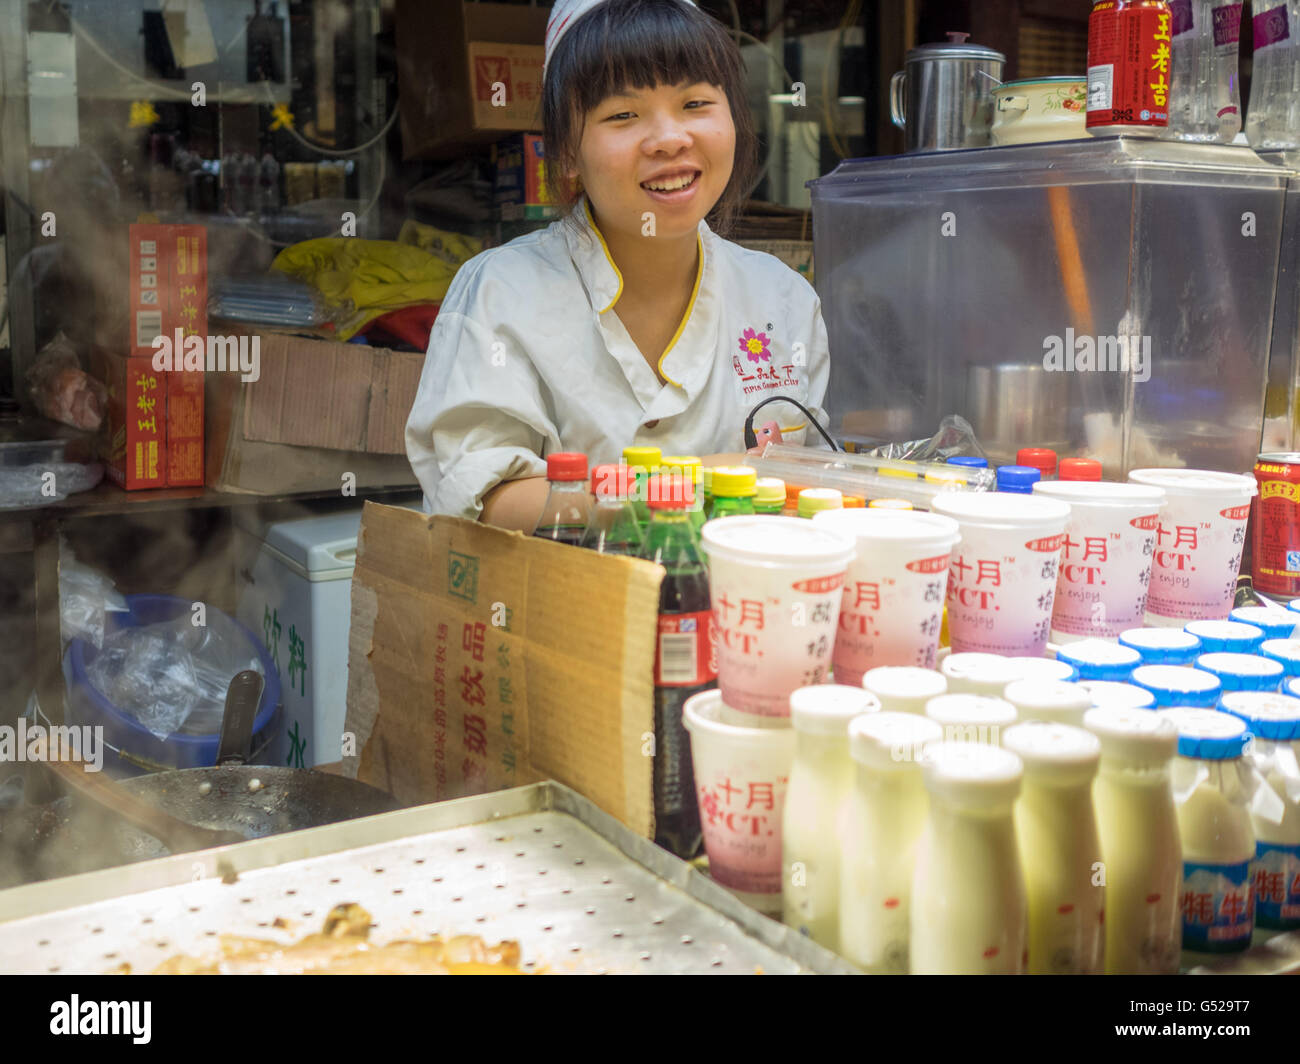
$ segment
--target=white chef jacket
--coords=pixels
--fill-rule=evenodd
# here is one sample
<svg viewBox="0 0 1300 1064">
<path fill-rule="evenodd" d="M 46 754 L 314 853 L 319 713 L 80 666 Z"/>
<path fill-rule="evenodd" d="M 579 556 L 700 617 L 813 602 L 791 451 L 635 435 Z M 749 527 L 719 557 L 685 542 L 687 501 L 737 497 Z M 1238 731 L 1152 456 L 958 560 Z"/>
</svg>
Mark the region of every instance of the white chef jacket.
<svg viewBox="0 0 1300 1064">
<path fill-rule="evenodd" d="M 472 258 L 458 270 L 435 321 L 418 392 L 406 426 L 406 450 L 425 495 L 425 511 L 477 519 L 484 495 L 502 481 L 546 473 L 544 455 L 557 451 L 585 452 L 592 464 L 618 461 L 624 446 L 656 446 L 666 455 L 743 452 L 743 421 L 759 400 L 775 395 L 792 395 L 826 423 L 822 408 L 829 372 L 827 339 L 818 297 L 811 284 L 776 258 L 721 239 L 701 220 L 697 236 L 700 251 L 695 286 L 683 320 L 658 365 L 668 384 L 661 384 L 615 312 L 623 281 L 584 201 L 571 221 L 560 221 Z M 820 438 L 795 406 L 774 402 L 759 412 L 754 424 L 777 420 L 787 442 L 816 444 Z"/>
</svg>

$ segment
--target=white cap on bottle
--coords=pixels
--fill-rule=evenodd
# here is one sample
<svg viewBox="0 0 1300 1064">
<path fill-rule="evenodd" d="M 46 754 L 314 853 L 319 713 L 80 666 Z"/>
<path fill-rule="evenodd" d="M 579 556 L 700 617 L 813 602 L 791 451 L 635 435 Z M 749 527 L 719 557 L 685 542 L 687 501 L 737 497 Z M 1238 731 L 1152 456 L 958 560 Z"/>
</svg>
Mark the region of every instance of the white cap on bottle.
<svg viewBox="0 0 1300 1064">
<path fill-rule="evenodd" d="M 1023 768 L 1020 758 L 1007 750 L 980 743 L 946 742 L 929 747 L 922 761 L 925 785 L 932 798 L 945 799 L 951 802 L 985 807 L 1010 806 L 1020 792 Z"/>
<path fill-rule="evenodd" d="M 1097 772 L 1102 745 L 1096 736 L 1082 728 L 1064 724 L 1032 721 L 1010 726 L 1002 735 L 1003 747 L 1021 757 L 1026 777 L 1050 786 L 1071 786 L 1087 783 Z"/>
<path fill-rule="evenodd" d="M 949 654 L 941 663 L 940 670 L 948 682 L 948 690 L 953 693 L 967 693 L 1001 698 L 1007 684 L 1019 678 L 1020 674 L 1009 658 L 994 654 L 967 652 Z"/>
<path fill-rule="evenodd" d="M 1020 656 L 1007 659 L 1015 669 L 1020 679 L 1029 680 L 1042 680 L 1071 681 L 1077 677 L 1077 670 L 1067 662 L 1047 657 L 1036 657 Z"/>
<path fill-rule="evenodd" d="M 947 692 L 948 681 L 939 671 L 911 666 L 881 666 L 866 671 L 862 681 L 863 688 L 877 696 L 884 710 L 924 715 L 926 703 L 931 699 Z"/>
<path fill-rule="evenodd" d="M 1100 740 L 1102 757 L 1131 764 L 1154 765 L 1170 762 L 1177 751 L 1178 737 L 1177 729 L 1172 722 L 1147 709 L 1110 706 L 1089 709 L 1084 715 L 1084 727 Z"/>
<path fill-rule="evenodd" d="M 837 684 L 819 684 L 800 688 L 791 693 L 790 700 L 792 724 L 795 730 L 807 734 L 843 737 L 847 736 L 850 721 L 863 714 L 879 712 L 882 705 L 876 696 L 860 687 Z"/>
<path fill-rule="evenodd" d="M 968 741 L 998 745 L 1001 730 L 1015 723 L 1018 718 L 1016 707 L 1003 699 L 963 693 L 950 694 L 934 697 L 926 705 L 926 716 L 943 726 L 945 742 Z"/>
<path fill-rule="evenodd" d="M 851 756 L 858 763 L 872 768 L 887 770 L 919 769 L 925 750 L 942 740 L 942 727 L 934 721 L 912 713 L 884 711 L 856 717 L 849 726 Z"/>
<path fill-rule="evenodd" d="M 1090 692 L 1076 683 L 1067 682 L 1032 680 L 1018 680 L 1008 684 L 1004 698 L 1016 707 L 1021 721 L 1048 721 L 1081 727 L 1084 713 L 1093 706 L 1093 698 Z"/>
</svg>

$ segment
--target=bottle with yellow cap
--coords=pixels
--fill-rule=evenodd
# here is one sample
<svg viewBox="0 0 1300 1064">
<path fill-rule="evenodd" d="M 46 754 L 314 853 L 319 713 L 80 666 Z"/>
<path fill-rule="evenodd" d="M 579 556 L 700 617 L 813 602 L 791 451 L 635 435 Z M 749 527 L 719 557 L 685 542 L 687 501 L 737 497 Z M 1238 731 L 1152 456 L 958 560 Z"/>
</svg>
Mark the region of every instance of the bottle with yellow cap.
<svg viewBox="0 0 1300 1064">
<path fill-rule="evenodd" d="M 872 500 L 869 504 L 869 508 L 886 509 L 909 510 L 913 509 L 912 503 L 906 500 L 894 498 L 881 498 Z"/>
<path fill-rule="evenodd" d="M 753 500 L 756 493 L 757 475 L 753 468 L 745 466 L 715 467 L 712 479 L 713 504 L 710 516 L 714 518 L 741 515 L 751 515 L 755 512 Z"/>
<path fill-rule="evenodd" d="M 704 467 L 701 471 L 701 485 L 703 497 L 703 504 L 702 508 L 707 520 L 711 516 L 712 502 L 712 478 L 715 467 Z"/>
<path fill-rule="evenodd" d="M 861 496 L 851 495 L 843 495 L 843 508 L 847 509 L 852 508 L 865 508 L 867 504 L 865 498 Z"/>
<path fill-rule="evenodd" d="M 690 522 L 697 533 L 706 520 L 703 495 L 701 488 L 703 477 L 703 465 L 700 457 L 683 455 L 662 456 L 660 464 L 660 471 L 669 473 L 678 472 L 693 485 L 692 501 L 689 512 Z"/>
<path fill-rule="evenodd" d="M 798 516 L 802 518 L 810 518 L 816 513 L 826 510 L 843 508 L 843 495 L 838 489 L 830 488 L 807 488 L 800 492 L 798 499 Z"/>
<path fill-rule="evenodd" d="M 630 446 L 624 448 L 622 453 L 623 461 L 634 473 L 635 483 L 632 499 L 638 521 L 644 529 L 650 518 L 649 509 L 647 505 L 649 477 L 658 471 L 662 458 L 660 448 L 648 446 Z"/>
<path fill-rule="evenodd" d="M 782 478 L 758 478 L 756 485 L 756 492 L 753 502 L 754 514 L 780 515 L 784 510 L 786 503 L 786 486 Z"/>
</svg>

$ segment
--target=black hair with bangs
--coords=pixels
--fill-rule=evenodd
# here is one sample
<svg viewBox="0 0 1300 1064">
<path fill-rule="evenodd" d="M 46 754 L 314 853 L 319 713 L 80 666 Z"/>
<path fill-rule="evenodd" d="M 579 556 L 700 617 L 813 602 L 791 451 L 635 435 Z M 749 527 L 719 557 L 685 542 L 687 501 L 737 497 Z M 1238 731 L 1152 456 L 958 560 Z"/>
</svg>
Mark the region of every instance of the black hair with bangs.
<svg viewBox="0 0 1300 1064">
<path fill-rule="evenodd" d="M 580 17 L 562 36 L 548 64 L 541 96 L 548 190 L 554 203 L 571 210 L 579 200 L 564 174 L 576 158 L 587 113 L 607 98 L 626 89 L 702 82 L 722 88 L 729 102 L 735 130 L 735 151 L 731 179 L 707 219 L 711 228 L 723 235 L 729 232 L 755 181 L 757 146 L 752 117 L 744 96 L 743 62 L 738 48 L 719 21 L 683 0 L 607 0 Z"/>
</svg>

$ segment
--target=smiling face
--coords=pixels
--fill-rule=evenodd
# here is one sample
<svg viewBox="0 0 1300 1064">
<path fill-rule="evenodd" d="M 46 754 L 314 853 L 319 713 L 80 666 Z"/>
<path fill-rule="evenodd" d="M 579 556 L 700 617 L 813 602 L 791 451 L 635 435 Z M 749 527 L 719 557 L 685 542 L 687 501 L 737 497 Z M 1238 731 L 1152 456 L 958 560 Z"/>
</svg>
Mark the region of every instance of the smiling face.
<svg viewBox="0 0 1300 1064">
<path fill-rule="evenodd" d="M 568 174 L 580 178 L 600 227 L 628 235 L 642 235 L 645 212 L 653 212 L 657 238 L 690 237 L 721 197 L 731 177 L 736 145 L 736 130 L 727 96 L 721 87 L 701 83 L 626 89 L 606 98 L 586 114 L 575 164 Z"/>
</svg>

